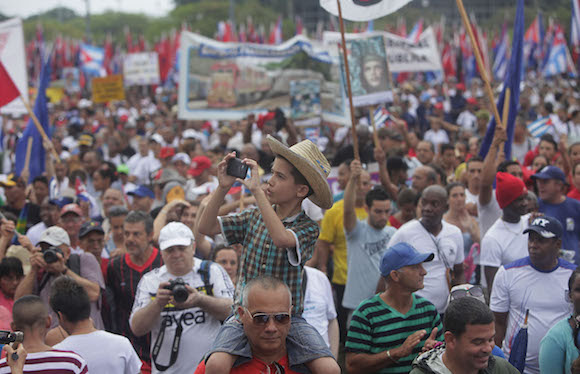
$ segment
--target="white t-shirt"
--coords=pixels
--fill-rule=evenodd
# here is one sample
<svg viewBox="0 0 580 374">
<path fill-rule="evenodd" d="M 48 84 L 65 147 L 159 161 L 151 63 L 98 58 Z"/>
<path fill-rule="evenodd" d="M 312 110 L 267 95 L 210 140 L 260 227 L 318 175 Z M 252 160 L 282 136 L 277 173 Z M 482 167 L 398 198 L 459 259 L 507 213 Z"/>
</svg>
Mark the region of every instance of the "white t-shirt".
<svg viewBox="0 0 580 374">
<path fill-rule="evenodd" d="M 137 178 L 135 183 L 138 185 L 147 185 L 151 184 L 151 174 L 157 170 L 162 166 L 159 160 L 152 155 L 143 158 L 139 161 L 134 169 L 130 169 L 130 175 L 136 176 Z"/>
<path fill-rule="evenodd" d="M 126 337 L 99 330 L 88 334 L 76 335 L 69 336 L 64 340 L 53 347 L 56 349 L 72 351 L 78 354 L 86 360 L 91 372 L 97 373 L 118 374 L 138 374 L 142 365 L 141 361 L 135 350 L 130 342 Z"/>
<path fill-rule="evenodd" d="M 448 267 L 453 268 L 454 265 L 463 263 L 464 259 L 464 247 L 462 233 L 458 227 L 442 220 L 442 228 L 439 234 L 435 237 L 426 230 L 419 221 L 415 219 L 406 223 L 400 227 L 389 242 L 388 247 L 400 242 L 405 242 L 410 244 L 418 251 L 422 253 L 435 253 L 434 260 L 423 264 L 427 274 L 424 279 L 424 289 L 415 292 L 420 296 L 425 298 L 433 303 L 436 307 L 439 313 L 444 313 L 446 308 L 449 294 L 449 289 L 446 276 L 446 269 L 445 260 Z M 444 255 L 445 261 L 441 258 L 440 253 Z"/>
<path fill-rule="evenodd" d="M 456 121 L 457 125 L 461 126 L 463 130 L 474 131 L 477 129 L 477 118 L 474 114 L 467 110 L 461 112 L 458 117 Z"/>
<path fill-rule="evenodd" d="M 28 353 L 26 359 L 24 367 L 24 373 L 35 373 L 39 374 L 46 373 L 56 373 L 85 374 L 89 373 L 86 361 L 76 353 L 68 351 L 62 351 L 54 349 L 48 351 L 32 353 Z M 0 359 L 0 374 L 10 374 L 11 370 L 9 366 L 6 365 L 6 358 Z"/>
<path fill-rule="evenodd" d="M 207 312 L 197 307 L 177 310 L 171 305 L 167 305 L 162 312 L 158 324 L 151 331 L 152 374 L 161 373 L 165 374 L 189 372 L 198 365 L 204 355 L 210 348 L 221 326 L 221 322 Z M 159 284 L 177 278 L 168 272 L 166 265 L 145 274 L 139 282 L 130 319 L 130 323 L 136 312 L 145 307 L 154 300 Z M 210 269 L 210 282 L 213 286 L 213 296 L 220 298 L 225 298 L 233 300 L 234 287 L 228 275 L 220 265 L 212 263 Z M 164 338 L 156 362 L 161 365 L 168 365 L 170 361 L 171 349 L 177 327 L 180 320 L 183 328 L 177 359 L 175 363 L 165 371 L 158 371 L 153 360 L 153 350 L 162 325 L 165 320 L 167 325 Z M 199 272 L 201 260 L 194 258 L 194 265 L 192 271 L 181 277 L 189 286 L 203 291 L 204 283 Z"/>
<path fill-rule="evenodd" d="M 480 265 L 498 267 L 502 265 L 506 265 L 518 259 L 528 256 L 528 234 L 523 234 L 523 231 L 528 227 L 529 213 L 520 218 L 519 223 L 509 223 L 500 218 L 494 223 L 483 238 L 481 244 Z"/>
<path fill-rule="evenodd" d="M 304 268 L 307 278 L 307 283 L 305 292 L 304 309 L 302 316 L 309 324 L 313 326 L 324 339 L 327 345 L 330 347 L 328 332 L 329 322 L 337 317 L 331 286 L 329 281 L 325 274 L 317 269 L 306 266 Z"/>
<path fill-rule="evenodd" d="M 446 131 L 442 129 L 440 129 L 436 131 L 432 129 L 430 129 L 425 132 L 424 137 L 424 141 L 429 141 L 433 144 L 437 154 L 439 151 L 439 145 L 445 143 L 449 143 L 449 139 L 448 135 Z"/>
<path fill-rule="evenodd" d="M 476 195 L 470 192 L 466 187 L 465 192 L 465 203 L 472 203 L 477 204 L 478 196 L 480 195 Z"/>
<path fill-rule="evenodd" d="M 526 310 L 529 310 L 528 325 L 528 340 L 526 361 L 524 373 L 533 374 L 539 374 L 539 354 L 540 342 L 549 329 L 572 312 L 572 304 L 567 300 L 568 282 L 570 275 L 577 266 L 559 258 L 557 267 L 550 271 L 539 271 L 533 266 L 529 257 L 525 257 L 500 268 L 495 276 L 491 297 L 490 307 L 492 311 L 500 313 L 508 313 L 507 326 L 502 348 L 507 357 L 512 347 L 513 340 L 517 334 L 525 319 Z"/>
</svg>

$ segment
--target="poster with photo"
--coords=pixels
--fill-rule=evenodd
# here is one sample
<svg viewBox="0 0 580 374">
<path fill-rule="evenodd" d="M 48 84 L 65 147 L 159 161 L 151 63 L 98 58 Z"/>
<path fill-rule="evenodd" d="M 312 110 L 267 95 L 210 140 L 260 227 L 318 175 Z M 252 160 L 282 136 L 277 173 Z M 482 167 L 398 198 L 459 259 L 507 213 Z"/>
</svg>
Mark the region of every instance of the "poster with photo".
<svg viewBox="0 0 580 374">
<path fill-rule="evenodd" d="M 290 116 L 294 121 L 295 125 L 302 126 L 319 124 L 322 112 L 320 93 L 320 81 L 316 80 L 299 80 L 290 82 Z"/>
</svg>

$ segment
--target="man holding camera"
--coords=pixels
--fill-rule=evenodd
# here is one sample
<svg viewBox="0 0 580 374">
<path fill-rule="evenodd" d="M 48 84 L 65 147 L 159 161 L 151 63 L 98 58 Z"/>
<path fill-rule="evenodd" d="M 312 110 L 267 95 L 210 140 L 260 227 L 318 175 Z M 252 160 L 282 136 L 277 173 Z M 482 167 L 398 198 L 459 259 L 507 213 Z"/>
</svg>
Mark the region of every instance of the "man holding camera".
<svg viewBox="0 0 580 374">
<path fill-rule="evenodd" d="M 152 332 L 151 347 L 152 373 L 180 373 L 188 371 L 197 365 L 211 345 L 221 325 L 220 321 L 226 319 L 230 313 L 233 302 L 234 287 L 225 270 L 215 263 L 205 262 L 193 257 L 195 250 L 194 236 L 190 229 L 181 222 L 171 222 L 162 229 L 159 236 L 159 245 L 165 265 L 144 275 L 139 283 L 130 320 L 131 329 L 137 337 Z"/>
<path fill-rule="evenodd" d="M 82 286 L 88 294 L 91 302 L 91 311 L 90 316 L 97 329 L 104 329 L 103 323 L 98 304 L 101 294 L 101 289 L 105 288 L 104 281 L 99 264 L 94 256 L 89 253 L 71 254 L 70 239 L 66 231 L 59 226 L 52 226 L 43 232 L 38 243 L 39 248 L 28 248 L 32 253 L 30 258 L 31 270 L 22 280 L 15 293 L 15 299 L 31 294 L 37 294 L 48 305 L 53 282 L 62 275 L 69 276 Z M 52 322 L 51 327 L 55 327 L 59 324 L 55 314 L 51 310 Z"/>
</svg>

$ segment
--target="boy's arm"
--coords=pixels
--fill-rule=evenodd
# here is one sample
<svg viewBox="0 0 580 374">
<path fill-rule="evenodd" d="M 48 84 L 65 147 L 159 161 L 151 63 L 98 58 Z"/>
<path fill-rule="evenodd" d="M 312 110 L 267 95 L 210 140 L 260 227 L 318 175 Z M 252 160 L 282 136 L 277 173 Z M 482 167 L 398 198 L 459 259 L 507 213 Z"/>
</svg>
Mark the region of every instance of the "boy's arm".
<svg viewBox="0 0 580 374">
<path fill-rule="evenodd" d="M 215 191 L 209 196 L 211 196 L 205 208 L 202 212 L 200 217 L 198 229 L 201 234 L 212 236 L 221 233 L 221 226 L 217 218 L 219 209 L 225 197 L 236 179 L 235 177 L 230 176 L 226 174 L 227 163 L 230 159 L 235 158 L 235 153 L 233 152 L 224 157 L 224 159 L 217 165 L 217 173 L 219 185 Z"/>
<path fill-rule="evenodd" d="M 357 220 L 355 209 L 356 192 L 356 188 L 362 171 L 362 167 L 360 161 L 355 159 L 351 162 L 350 167 L 350 177 L 345 190 L 344 199 L 344 209 L 343 220 L 344 228 L 347 232 L 351 232 L 355 228 Z"/>
<path fill-rule="evenodd" d="M 497 167 L 496 162 L 498 151 L 502 144 L 507 140 L 507 136 L 504 130 L 498 126 L 496 126 L 494 136 L 492 143 L 484 160 L 482 171 L 480 192 L 478 198 L 481 206 L 485 206 L 491 201 L 493 188 L 493 184 L 496 174 Z"/>
<path fill-rule="evenodd" d="M 251 178 L 248 180 L 237 180 L 241 182 L 248 188 L 256 200 L 256 203 L 261 213 L 264 222 L 273 241 L 274 245 L 283 249 L 296 247 L 296 237 L 291 231 L 287 230 L 270 203 L 261 187 L 258 172 L 258 166 L 255 160 L 245 159 L 242 161 L 251 168 Z"/>
</svg>

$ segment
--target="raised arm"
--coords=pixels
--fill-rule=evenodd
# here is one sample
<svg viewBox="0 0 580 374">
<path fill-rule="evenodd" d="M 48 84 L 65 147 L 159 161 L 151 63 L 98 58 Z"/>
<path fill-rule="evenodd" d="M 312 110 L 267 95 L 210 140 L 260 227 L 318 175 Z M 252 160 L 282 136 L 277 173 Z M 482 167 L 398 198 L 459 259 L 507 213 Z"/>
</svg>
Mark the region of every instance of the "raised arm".
<svg viewBox="0 0 580 374">
<path fill-rule="evenodd" d="M 235 153 L 233 152 L 225 156 L 225 158 L 217 165 L 217 170 L 219 185 L 216 190 L 212 193 L 205 209 L 201 212 L 198 227 L 200 233 L 209 236 L 213 236 L 221 232 L 219 222 L 217 218 L 219 209 L 227 193 L 235 181 L 235 177 L 229 176 L 226 172 L 228 160 L 235 158 Z"/>
<path fill-rule="evenodd" d="M 344 199 L 344 207 L 343 220 L 344 228 L 347 232 L 351 232 L 356 226 L 356 222 L 357 220 L 355 207 L 356 197 L 356 192 L 357 186 L 359 182 L 362 170 L 362 166 L 359 160 L 356 159 L 351 162 L 350 167 L 350 177 L 345 190 Z"/>
<path fill-rule="evenodd" d="M 491 200 L 493 188 L 493 181 L 494 183 L 497 168 L 496 163 L 499 148 L 507 139 L 506 131 L 497 126 L 496 125 L 494 136 L 492 143 L 484 160 L 483 167 L 480 192 L 478 198 L 481 206 L 487 205 Z"/>
</svg>

